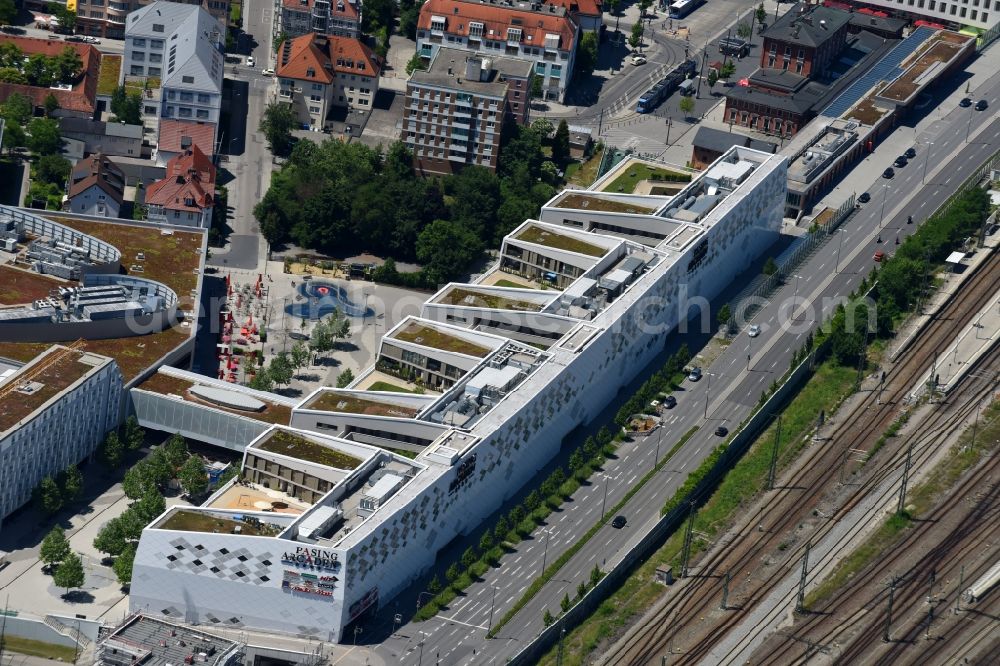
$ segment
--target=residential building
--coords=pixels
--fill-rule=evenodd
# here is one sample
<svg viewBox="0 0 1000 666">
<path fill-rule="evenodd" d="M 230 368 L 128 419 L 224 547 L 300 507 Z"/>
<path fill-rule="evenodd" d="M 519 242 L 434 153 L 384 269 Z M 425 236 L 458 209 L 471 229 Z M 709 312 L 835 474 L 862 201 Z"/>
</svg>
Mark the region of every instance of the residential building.
<svg viewBox="0 0 1000 666">
<path fill-rule="evenodd" d="M 310 33 L 284 42 L 279 52 L 276 73 L 279 82 L 278 101 L 289 104 L 296 113 L 299 122 L 312 128 L 324 128 L 332 107 L 370 109 L 378 90 L 380 67 L 378 59 L 369 47 L 356 38 L 332 36 Z"/>
<path fill-rule="evenodd" d="M 223 486 L 200 507 L 172 507 L 145 527 L 137 549 L 129 608 L 194 624 L 283 633 L 325 641 L 350 642 L 354 627 L 385 619 L 395 597 L 438 562 L 441 549 L 473 531 L 557 455 L 564 437 L 587 423 L 673 343 L 671 331 L 689 315 L 690 297 L 714 298 L 778 239 L 785 192 L 786 158 L 736 146 L 673 196 L 623 195 L 602 191 L 631 169 L 663 166 L 627 158 L 587 190 L 563 191 L 541 209 L 546 220 L 527 220 L 504 239 L 499 263 L 471 284 L 447 284 L 424 303 L 418 316 L 408 316 L 384 333 L 375 362 L 344 389 L 318 388 L 292 408 L 288 425 L 276 425 L 251 439 L 229 441 L 228 447 L 243 449 L 243 480 Z M 140 424 L 168 431 L 215 430 L 214 438 L 225 437 L 237 419 L 248 420 L 267 406 L 222 380 L 192 376 L 189 385 L 174 385 L 171 395 L 141 386 L 131 391 Z M 219 405 L 234 405 L 230 419 L 218 420 Z M 212 397 L 204 405 L 182 394 Z"/>
<path fill-rule="evenodd" d="M 213 155 L 215 151 L 214 139 L 216 132 L 215 124 L 166 119 L 160 121 L 159 126 L 157 150 L 157 164 L 165 166 L 170 160 L 196 146 L 206 155 Z"/>
<path fill-rule="evenodd" d="M 76 33 L 122 40 L 126 33 L 126 19 L 129 14 L 151 4 L 154 0 L 77 0 L 76 5 L 77 20 Z M 230 0 L 169 0 L 176 3 L 202 7 L 213 16 L 219 24 L 219 29 L 224 31 L 229 22 Z"/>
<path fill-rule="evenodd" d="M 74 213 L 103 217 L 118 218 L 124 197 L 125 177 L 121 170 L 105 156 L 99 152 L 77 162 L 70 174 L 68 193 L 67 210 Z"/>
<path fill-rule="evenodd" d="M 107 156 L 142 157 L 143 127 L 139 125 L 129 125 L 122 123 L 105 122 L 76 117 L 64 117 L 59 119 L 61 137 L 83 142 L 83 151 L 88 154 L 99 152 Z"/>
<path fill-rule="evenodd" d="M 603 6 L 601 0 L 544 0 L 543 5 L 553 5 L 565 8 L 569 14 L 576 22 L 582 32 L 592 32 L 598 35 L 604 30 L 603 17 Z"/>
<path fill-rule="evenodd" d="M 523 124 L 527 123 L 529 108 L 528 95 L 533 65 L 528 61 L 502 57 L 486 58 L 449 48 L 437 49 L 427 70 L 415 70 L 408 79 L 401 139 L 413 150 L 415 168 L 422 173 L 452 173 L 469 164 L 483 166 L 495 171 L 500 151 L 500 141 L 505 125 L 510 123 Z"/>
<path fill-rule="evenodd" d="M 312 33 L 331 35 L 340 37 L 357 38 L 361 37 L 361 15 L 362 7 L 361 0 L 281 0 L 281 31 L 293 38 Z"/>
<path fill-rule="evenodd" d="M 12 94 L 17 93 L 28 97 L 36 108 L 44 108 L 45 99 L 51 94 L 55 97 L 60 107 L 52 114 L 57 117 L 72 117 L 90 118 L 94 115 L 96 106 L 97 86 L 101 62 L 101 52 L 90 44 L 70 43 L 55 39 L 44 39 L 29 37 L 19 37 L 0 34 L 0 44 L 10 44 L 18 48 L 26 59 L 34 55 L 53 57 L 58 55 L 68 48 L 78 53 L 82 63 L 82 70 L 74 82 L 61 82 L 51 86 L 8 83 L 0 82 L 0 100 L 5 100 Z"/>
<path fill-rule="evenodd" d="M 125 51 L 122 67 L 122 80 L 141 79 L 148 83 L 150 79 L 159 79 L 159 104 L 148 108 L 155 110 L 157 125 L 169 120 L 210 127 L 212 149 L 206 154 L 214 154 L 221 105 L 223 73 L 222 33 L 216 19 L 200 6 L 158 1 L 130 13 L 126 28 Z M 170 158 L 157 157 L 161 165 Z M 160 143 L 160 127 L 156 132 Z"/>
<path fill-rule="evenodd" d="M 0 359 L 0 520 L 31 500 L 32 490 L 47 476 L 54 477 L 70 465 L 79 463 L 92 454 L 107 432 L 118 425 L 122 393 L 122 376 L 116 364 L 110 358 L 57 345 L 50 348 L 21 367 Z"/>
<path fill-rule="evenodd" d="M 147 219 L 152 222 L 206 228 L 210 228 L 215 197 L 215 186 L 216 170 L 210 159 L 197 145 L 193 145 L 182 154 L 174 157 L 167 164 L 165 177 L 149 186 L 146 191 Z"/>
<path fill-rule="evenodd" d="M 539 75 L 543 99 L 563 101 L 572 77 L 580 28 L 565 7 L 549 4 L 495 0 L 484 2 L 469 0 L 428 0 L 421 7 L 417 30 L 417 53 L 429 64 L 438 49 L 445 47 L 467 51 L 485 58 L 498 56 L 529 61 L 535 65 L 534 74 Z"/>
<path fill-rule="evenodd" d="M 964 29 L 976 32 L 992 32 L 1000 23 L 1000 0 L 908 0 L 905 4 L 900 0 L 866 0 L 860 3 L 851 0 L 823 3 L 879 17 L 893 17 L 936 28 L 945 28 L 958 31 Z"/>
<path fill-rule="evenodd" d="M 784 14 L 762 32 L 763 44 L 761 48 L 760 67 L 764 69 L 774 69 L 793 72 L 807 78 L 822 79 L 845 46 L 851 14 L 844 11 L 806 3 L 801 3 Z"/>
</svg>

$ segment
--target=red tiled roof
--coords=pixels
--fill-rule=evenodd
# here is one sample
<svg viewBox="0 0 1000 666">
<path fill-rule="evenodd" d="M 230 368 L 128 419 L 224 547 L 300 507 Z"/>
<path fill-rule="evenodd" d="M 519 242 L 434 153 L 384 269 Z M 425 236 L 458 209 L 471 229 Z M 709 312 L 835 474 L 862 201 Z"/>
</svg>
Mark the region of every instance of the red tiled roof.
<svg viewBox="0 0 1000 666">
<path fill-rule="evenodd" d="M 172 158 L 167 164 L 165 177 L 149 186 L 146 193 L 146 205 L 163 206 L 165 209 L 197 212 L 213 205 L 214 199 L 216 171 L 209 158 L 195 144 L 192 148 Z M 190 200 L 195 204 L 191 207 L 185 203 Z"/>
<path fill-rule="evenodd" d="M 319 82 L 329 85 L 333 81 L 335 72 L 347 73 L 376 78 L 379 74 L 379 62 L 371 49 L 357 39 L 309 33 L 293 39 L 283 44 L 280 50 L 280 62 L 275 75 L 282 78 Z"/>
<path fill-rule="evenodd" d="M 159 124 L 158 145 L 158 150 L 162 152 L 179 153 L 192 146 L 197 146 L 203 154 L 210 155 L 214 154 L 214 138 L 215 128 L 213 124 L 169 119 L 161 119 Z"/>
<path fill-rule="evenodd" d="M 586 16 L 602 16 L 602 3 L 598 0 L 545 0 L 545 4 L 552 4 L 563 7 L 571 14 L 578 14 Z"/>
<path fill-rule="evenodd" d="M 469 21 L 484 23 L 484 38 L 500 41 L 506 40 L 507 28 L 517 28 L 522 30 L 521 44 L 542 47 L 547 33 L 560 35 L 559 50 L 572 51 L 577 30 L 576 24 L 571 17 L 520 10 L 516 8 L 466 2 L 459 0 L 427 0 L 421 7 L 418 23 L 419 30 L 430 30 L 432 16 L 445 17 L 447 34 L 469 36 Z M 520 23 L 514 24 L 512 19 L 517 19 Z"/>
<path fill-rule="evenodd" d="M 7 99 L 12 93 L 18 93 L 29 97 L 35 106 L 43 106 L 46 98 L 49 94 L 54 95 L 61 109 L 88 114 L 94 111 L 101 57 L 100 52 L 91 45 L 28 37 L 0 36 L 0 43 L 13 43 L 27 56 L 38 54 L 49 56 L 59 55 L 67 46 L 79 54 L 83 65 L 81 78 L 75 84 L 71 90 L 61 90 L 45 87 L 39 87 L 22 84 L 0 83 L 0 99 Z"/>
<path fill-rule="evenodd" d="M 331 0 L 330 5 L 330 10 L 331 16 L 339 18 L 358 20 L 359 16 L 360 0 L 353 4 L 347 0 L 344 0 L 342 7 L 337 5 L 337 0 Z M 282 0 L 283 7 L 293 10 L 304 12 L 311 12 L 315 4 L 315 0 Z"/>
<path fill-rule="evenodd" d="M 79 161 L 72 170 L 68 195 L 72 198 L 94 185 L 99 187 L 121 205 L 123 199 L 123 190 L 125 179 L 124 174 L 106 157 L 99 153 L 97 153 Z"/>
</svg>

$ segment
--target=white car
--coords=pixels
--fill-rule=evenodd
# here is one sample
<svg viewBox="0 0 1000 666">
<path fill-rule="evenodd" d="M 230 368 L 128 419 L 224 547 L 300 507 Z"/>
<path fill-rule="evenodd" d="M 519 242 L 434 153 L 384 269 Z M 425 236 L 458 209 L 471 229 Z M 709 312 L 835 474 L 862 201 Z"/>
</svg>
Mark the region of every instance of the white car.
<svg viewBox="0 0 1000 666">
<path fill-rule="evenodd" d="M 261 71 L 262 76 L 274 76 L 276 70 L 268 68 Z"/>
<path fill-rule="evenodd" d="M 249 67 L 254 67 L 255 65 L 255 60 L 253 56 L 248 56 L 246 61 L 246 65 Z"/>
<path fill-rule="evenodd" d="M 97 38 L 92 36 L 84 36 L 83 38 L 86 43 L 93 44 L 99 44 L 101 43 L 100 39 Z"/>
<path fill-rule="evenodd" d="M 759 325 L 753 324 L 748 329 L 748 336 L 752 338 L 756 337 L 760 334 L 761 330 Z"/>
<path fill-rule="evenodd" d="M 647 60 L 644 56 L 639 55 L 635 55 L 630 58 L 631 64 L 636 66 L 646 64 Z"/>
</svg>

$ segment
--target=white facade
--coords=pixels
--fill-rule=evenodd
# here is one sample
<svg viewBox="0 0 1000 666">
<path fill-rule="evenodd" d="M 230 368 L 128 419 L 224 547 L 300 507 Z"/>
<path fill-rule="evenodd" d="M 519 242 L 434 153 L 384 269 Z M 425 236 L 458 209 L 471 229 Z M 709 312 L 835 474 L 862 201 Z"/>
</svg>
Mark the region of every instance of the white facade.
<svg viewBox="0 0 1000 666">
<path fill-rule="evenodd" d="M 205 623 L 207 607 L 216 621 L 340 641 L 346 626 L 368 608 L 384 605 L 434 563 L 438 551 L 458 535 L 469 533 L 549 462 L 569 432 L 592 418 L 663 349 L 667 333 L 694 314 L 689 301 L 713 298 L 777 239 L 785 200 L 786 157 L 734 147 L 676 197 L 645 197 L 649 211 L 639 225 L 664 232 L 662 240 L 636 243 L 627 232 L 610 235 L 572 231 L 567 227 L 529 221 L 510 234 L 503 252 L 516 245 L 510 239 L 530 231 L 533 246 L 554 249 L 553 254 L 572 260 L 584 273 L 562 292 L 449 284 L 425 304 L 422 319 L 410 319 L 386 335 L 398 338 L 407 325 L 420 334 L 407 340 L 416 347 L 472 351 L 480 360 L 453 384 L 437 387 L 441 395 L 419 396 L 359 391 L 367 373 L 323 405 L 310 395 L 292 412 L 294 424 L 348 441 L 369 443 L 386 448 L 400 448 L 400 433 L 422 449 L 413 462 L 423 468 L 364 520 L 330 540 L 326 554 L 341 563 L 333 596 L 297 595 L 276 585 L 276 559 L 295 545 L 278 539 L 146 529 L 139 546 L 130 606 L 153 613 L 195 615 L 187 620 Z M 249 571 L 239 578 L 208 571 L 208 558 L 193 563 L 198 546 L 232 569 L 235 552 L 244 554 Z M 519 326 L 499 348 L 486 343 L 485 329 L 499 334 L 514 321 Z M 543 349 L 514 342 L 511 335 L 544 339 Z M 437 362 L 429 352 L 410 359 L 413 364 Z M 379 403 L 381 408 L 360 408 L 354 399 Z M 174 549 L 185 559 L 181 566 L 168 559 Z M 294 581 L 297 568 L 283 568 Z M 463 324 L 479 330 L 462 332 Z"/>
<path fill-rule="evenodd" d="M 47 476 L 55 476 L 72 464 L 77 464 L 92 453 L 104 438 L 107 432 L 118 426 L 122 394 L 122 376 L 116 364 L 109 358 L 90 353 L 68 352 L 68 356 L 58 360 L 52 358 L 66 348 L 55 346 L 0 382 L 0 414 L 11 415 L 11 409 L 19 410 L 18 419 L 0 433 L 0 520 L 31 500 L 32 490 Z M 44 399 L 46 388 L 50 389 L 57 376 L 61 387 L 53 396 Z M 29 378 L 28 387 L 24 386 L 24 378 L 35 370 L 40 371 Z M 44 369 L 46 363 L 51 363 L 51 370 Z M 39 398 L 30 397 L 36 391 Z"/>
<path fill-rule="evenodd" d="M 951 25 L 988 30 L 1000 24 L 1000 0 L 909 0 L 905 3 L 900 0 L 865 0 L 862 4 L 866 6 L 883 8 L 895 16 L 903 16 Z"/>
</svg>

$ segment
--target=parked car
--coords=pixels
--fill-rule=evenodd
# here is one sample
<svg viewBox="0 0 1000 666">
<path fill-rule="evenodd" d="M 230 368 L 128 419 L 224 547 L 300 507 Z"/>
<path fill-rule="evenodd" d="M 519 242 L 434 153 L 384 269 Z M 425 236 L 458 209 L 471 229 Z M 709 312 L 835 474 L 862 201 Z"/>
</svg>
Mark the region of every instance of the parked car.
<svg viewBox="0 0 1000 666">
<path fill-rule="evenodd" d="M 894 162 L 894 166 L 898 168 L 904 167 L 909 163 L 905 155 L 899 155 Z"/>
<path fill-rule="evenodd" d="M 630 59 L 631 64 L 636 66 L 646 64 L 648 60 L 644 56 L 638 55 L 633 55 Z"/>
<path fill-rule="evenodd" d="M 880 263 L 885 259 L 885 254 L 883 250 L 879 250 L 874 253 L 873 259 L 876 263 Z"/>
<path fill-rule="evenodd" d="M 748 336 L 752 338 L 756 337 L 760 334 L 761 330 L 759 325 L 753 324 L 748 329 Z"/>
<path fill-rule="evenodd" d="M 916 157 L 916 153 L 915 149 L 913 147 L 909 148 L 905 151 L 905 156 L 910 159 L 912 159 Z"/>
<path fill-rule="evenodd" d="M 749 54 L 750 48 L 749 43 L 742 39 L 734 37 L 720 39 L 719 47 L 719 51 L 725 55 L 743 58 Z"/>
<path fill-rule="evenodd" d="M 871 196 L 868 192 L 864 192 L 859 196 L 858 200 L 860 204 L 861 202 L 862 204 L 867 203 L 871 200 Z"/>
<path fill-rule="evenodd" d="M 882 177 L 886 179 L 890 179 L 894 177 L 895 173 L 893 168 L 889 167 L 891 168 L 886 168 L 882 175 Z"/>
<path fill-rule="evenodd" d="M 663 404 L 665 408 L 670 409 L 674 408 L 676 406 L 677 402 L 676 398 L 672 395 L 667 395 L 663 400 Z"/>
<path fill-rule="evenodd" d="M 64 37 L 64 41 L 71 42 L 85 42 L 85 38 L 80 35 L 68 35 Z"/>
<path fill-rule="evenodd" d="M 100 39 L 92 36 L 83 36 L 83 41 L 90 44 L 96 45 L 101 43 Z"/>
<path fill-rule="evenodd" d="M 693 382 L 696 382 L 700 380 L 702 376 L 702 369 L 696 366 L 691 369 L 688 375 L 688 379 Z"/>
<path fill-rule="evenodd" d="M 274 76 L 276 70 L 269 68 L 262 70 L 261 73 L 264 76 Z"/>
<path fill-rule="evenodd" d="M 622 529 L 627 523 L 626 517 L 622 515 L 618 515 L 612 520 L 611 524 L 613 528 L 618 529 Z"/>
<path fill-rule="evenodd" d="M 966 97 L 961 100 L 959 104 L 960 107 L 965 108 L 971 107 L 973 103 L 970 98 Z"/>
<path fill-rule="evenodd" d="M 247 57 L 246 65 L 249 67 L 254 67 L 255 65 L 255 60 L 253 56 L 252 55 Z"/>
<path fill-rule="evenodd" d="M 727 436 L 729 432 L 725 426 L 720 425 L 716 429 L 714 433 L 716 436 L 723 437 Z"/>
<path fill-rule="evenodd" d="M 988 104 L 985 99 L 981 99 L 976 103 L 975 108 L 978 111 L 983 111 L 988 108 Z"/>
</svg>

